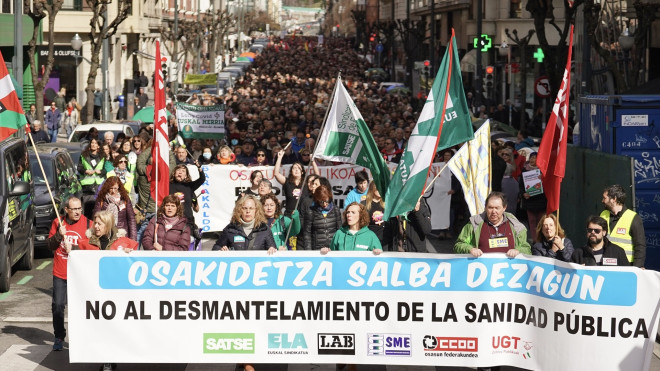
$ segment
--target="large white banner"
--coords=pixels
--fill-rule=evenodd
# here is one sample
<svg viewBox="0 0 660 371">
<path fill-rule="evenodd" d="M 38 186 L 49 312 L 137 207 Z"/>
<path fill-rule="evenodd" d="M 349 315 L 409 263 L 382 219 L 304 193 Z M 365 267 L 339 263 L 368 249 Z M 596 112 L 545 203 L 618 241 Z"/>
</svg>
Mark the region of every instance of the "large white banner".
<svg viewBox="0 0 660 371">
<path fill-rule="evenodd" d="M 282 202 L 284 197 L 280 183 L 274 178 L 274 166 L 261 166 L 249 167 L 229 165 L 204 165 L 202 168 L 208 180 L 197 190 L 200 211 L 194 215 L 196 223 L 204 232 L 221 231 L 230 221 L 235 202 L 243 191 L 251 186 L 250 179 L 252 172 L 261 171 L 266 179 L 270 180 L 273 185 L 273 191 Z M 432 226 L 434 230 L 449 228 L 449 215 L 450 197 L 447 193 L 451 186 L 451 173 L 446 168 L 426 195 L 432 214 Z M 346 196 L 355 186 L 354 173 L 366 168 L 354 165 L 340 165 L 336 166 L 319 167 L 320 175 L 327 178 L 332 186 L 333 197 L 337 205 L 343 209 Z M 436 163 L 431 170 L 428 183 L 443 166 L 443 163 Z M 197 179 L 198 175 L 196 167 L 189 166 L 192 178 Z M 283 165 L 281 174 L 288 176 L 291 165 Z"/>
<path fill-rule="evenodd" d="M 68 262 L 70 361 L 98 363 L 327 363 L 471 366 L 508 365 L 536 370 L 649 370 L 657 326 L 660 297 L 660 273 L 632 268 L 584 267 L 549 259 L 520 256 L 511 260 L 503 254 L 488 254 L 477 259 L 458 255 L 397 253 L 331 252 L 324 257 L 317 252 L 278 252 L 271 256 L 264 252 L 161 252 L 73 251 Z"/>
</svg>

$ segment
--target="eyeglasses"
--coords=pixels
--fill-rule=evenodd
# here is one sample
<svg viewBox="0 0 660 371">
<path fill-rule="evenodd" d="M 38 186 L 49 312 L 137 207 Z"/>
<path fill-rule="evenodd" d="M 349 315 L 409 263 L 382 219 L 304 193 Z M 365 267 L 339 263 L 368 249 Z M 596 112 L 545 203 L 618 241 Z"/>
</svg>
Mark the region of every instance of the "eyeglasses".
<svg viewBox="0 0 660 371">
<path fill-rule="evenodd" d="M 82 209 L 82 207 L 74 208 L 69 208 L 67 207 L 68 210 L 75 211 L 81 211 Z"/>
<path fill-rule="evenodd" d="M 591 233 L 600 234 L 603 230 L 604 229 L 592 228 L 587 228 L 587 233 Z"/>
<path fill-rule="evenodd" d="M 121 160 L 119 161 L 120 165 L 122 163 L 127 163 L 127 161 L 125 160 Z"/>
<path fill-rule="evenodd" d="M 260 153 L 256 155 L 258 156 L 256 157 L 265 157 L 266 155 L 262 153 Z"/>
</svg>

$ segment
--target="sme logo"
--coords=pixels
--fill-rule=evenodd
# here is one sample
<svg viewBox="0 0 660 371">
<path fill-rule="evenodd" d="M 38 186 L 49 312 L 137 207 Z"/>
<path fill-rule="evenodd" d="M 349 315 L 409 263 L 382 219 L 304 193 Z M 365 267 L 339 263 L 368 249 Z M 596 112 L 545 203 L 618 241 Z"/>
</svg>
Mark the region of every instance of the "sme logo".
<svg viewBox="0 0 660 371">
<path fill-rule="evenodd" d="M 368 356 L 380 356 L 384 355 L 391 356 L 411 356 L 412 352 L 411 335 L 407 334 L 368 334 Z"/>
<path fill-rule="evenodd" d="M 229 354 L 255 354 L 255 337 L 254 333 L 203 333 L 204 345 L 204 353 Z"/>
<path fill-rule="evenodd" d="M 444 351 L 467 352 L 478 352 L 478 338 L 474 337 L 442 337 L 427 335 L 423 338 L 424 351 Z"/>
</svg>

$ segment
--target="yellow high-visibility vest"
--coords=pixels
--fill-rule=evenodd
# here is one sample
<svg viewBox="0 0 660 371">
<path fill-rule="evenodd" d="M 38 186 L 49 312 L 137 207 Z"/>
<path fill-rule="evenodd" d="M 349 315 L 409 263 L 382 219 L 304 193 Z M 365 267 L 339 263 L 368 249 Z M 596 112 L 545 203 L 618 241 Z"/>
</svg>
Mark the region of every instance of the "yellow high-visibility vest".
<svg viewBox="0 0 660 371">
<path fill-rule="evenodd" d="M 628 208 L 619 219 L 614 227 L 610 223 L 611 214 L 609 210 L 605 210 L 599 215 L 607 221 L 608 225 L 608 239 L 613 243 L 621 247 L 626 253 L 629 262 L 632 263 L 634 258 L 632 238 L 630 234 L 630 229 L 636 213 Z"/>
</svg>

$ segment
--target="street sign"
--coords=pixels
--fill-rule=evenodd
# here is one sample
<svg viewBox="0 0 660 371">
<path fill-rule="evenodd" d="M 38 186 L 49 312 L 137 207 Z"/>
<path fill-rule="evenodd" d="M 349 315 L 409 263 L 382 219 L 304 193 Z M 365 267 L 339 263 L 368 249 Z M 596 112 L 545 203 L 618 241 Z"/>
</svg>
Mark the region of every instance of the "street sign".
<svg viewBox="0 0 660 371">
<path fill-rule="evenodd" d="M 541 76 L 535 80 L 534 89 L 536 95 L 541 98 L 546 98 L 550 97 L 551 93 L 549 84 L 549 80 L 547 76 Z"/>
<path fill-rule="evenodd" d="M 380 43 L 376 46 L 376 50 L 378 53 L 382 53 L 384 49 L 384 46 Z"/>
</svg>

